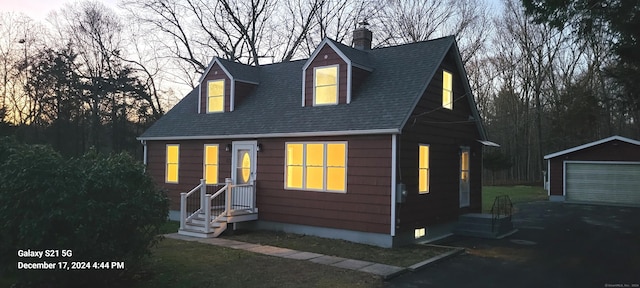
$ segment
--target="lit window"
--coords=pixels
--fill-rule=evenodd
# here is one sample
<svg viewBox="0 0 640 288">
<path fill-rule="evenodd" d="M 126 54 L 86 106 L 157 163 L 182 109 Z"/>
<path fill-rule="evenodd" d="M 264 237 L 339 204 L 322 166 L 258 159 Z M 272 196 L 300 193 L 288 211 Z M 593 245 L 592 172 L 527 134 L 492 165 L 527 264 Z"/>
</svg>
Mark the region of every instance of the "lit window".
<svg viewBox="0 0 640 288">
<path fill-rule="evenodd" d="M 469 176 L 469 150 L 463 150 L 461 153 L 461 179 L 464 183 L 468 182 Z"/>
<path fill-rule="evenodd" d="M 327 177 L 326 185 L 327 190 L 338 191 L 345 191 L 346 159 L 346 144 L 327 144 L 327 161 L 326 165 Z"/>
<path fill-rule="evenodd" d="M 324 184 L 324 144 L 306 144 L 305 164 L 306 182 L 305 188 L 310 189 L 319 190 L 323 190 Z"/>
<path fill-rule="evenodd" d="M 333 66 L 321 67 L 314 69 L 314 105 L 319 105 L 338 104 L 338 65 Z"/>
<path fill-rule="evenodd" d="M 286 146 L 286 188 L 312 190 L 321 191 L 346 192 L 346 143 L 340 142 L 331 142 L 317 143 L 288 143 Z"/>
<path fill-rule="evenodd" d="M 419 148 L 419 193 L 422 194 L 429 193 L 429 145 L 420 145 Z"/>
<path fill-rule="evenodd" d="M 426 228 L 418 228 L 414 230 L 414 239 L 418 239 L 425 236 L 426 234 Z"/>
<path fill-rule="evenodd" d="M 446 71 L 443 71 L 443 92 L 442 103 L 443 107 L 449 109 L 453 109 L 453 101 L 452 80 L 452 74 Z"/>
<path fill-rule="evenodd" d="M 224 112 L 224 79 L 219 80 L 208 81 L 207 98 L 207 113 L 216 112 Z"/>
<path fill-rule="evenodd" d="M 218 159 L 219 145 L 205 145 L 204 158 L 204 178 L 206 184 L 218 184 Z"/>
<path fill-rule="evenodd" d="M 287 144 L 287 157 L 286 161 L 287 165 L 287 174 L 286 188 L 303 188 L 303 144 Z"/>
<path fill-rule="evenodd" d="M 179 144 L 168 144 L 166 147 L 166 177 L 165 179 L 166 183 L 178 183 L 179 158 Z"/>
</svg>

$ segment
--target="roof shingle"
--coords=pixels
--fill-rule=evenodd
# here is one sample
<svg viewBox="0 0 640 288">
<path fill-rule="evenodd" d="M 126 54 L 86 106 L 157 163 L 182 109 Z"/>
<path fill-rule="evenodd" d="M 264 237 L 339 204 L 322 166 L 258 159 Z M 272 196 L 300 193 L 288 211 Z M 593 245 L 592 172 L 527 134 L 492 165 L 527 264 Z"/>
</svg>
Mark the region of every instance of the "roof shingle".
<svg viewBox="0 0 640 288">
<path fill-rule="evenodd" d="M 346 104 L 312 107 L 301 107 L 301 70 L 306 60 L 293 61 L 253 67 L 225 61 L 224 64 L 236 78 L 251 81 L 259 79 L 259 85 L 231 112 L 208 114 L 197 114 L 198 89 L 194 89 L 160 119 L 140 136 L 139 139 L 223 138 L 242 136 L 260 135 L 266 138 L 269 134 L 276 136 L 323 132 L 336 134 L 345 133 L 349 134 L 367 131 L 401 131 L 402 126 L 414 108 L 447 53 L 454 43 L 454 37 L 450 36 L 428 41 L 366 51 L 359 51 L 336 42 L 340 50 L 355 63 L 367 66 L 375 63 L 374 69 L 354 93 L 350 104 Z"/>
</svg>

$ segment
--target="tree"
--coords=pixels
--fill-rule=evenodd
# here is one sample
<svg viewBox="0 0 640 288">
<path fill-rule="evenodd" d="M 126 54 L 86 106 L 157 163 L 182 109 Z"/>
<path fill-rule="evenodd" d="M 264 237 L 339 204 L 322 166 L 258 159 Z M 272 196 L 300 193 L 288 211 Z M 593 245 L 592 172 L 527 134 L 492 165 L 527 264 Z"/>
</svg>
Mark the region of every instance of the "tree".
<svg viewBox="0 0 640 288">
<path fill-rule="evenodd" d="M 143 258 L 150 253 L 150 248 L 158 242 L 159 228 L 165 223 L 168 210 L 168 202 L 165 194 L 154 186 L 152 179 L 144 173 L 144 166 L 126 154 L 101 155 L 93 151 L 79 158 L 66 159 L 48 146 L 20 144 L 9 138 L 0 138 L 0 216 L 3 220 L 0 227 L 4 232 L 0 238 L 0 268 L 15 273 L 19 287 L 107 287 L 122 286 L 116 279 L 125 273 L 121 270 L 66 271 L 16 270 L 15 264 L 20 260 L 15 253 L 19 249 L 43 250 L 59 247 L 72 253 L 71 258 L 58 255 L 59 259 L 77 259 L 84 261 L 124 261 L 128 272 L 132 272 L 139 268 Z"/>
<path fill-rule="evenodd" d="M 81 84 L 79 97 L 81 101 L 80 110 L 88 114 L 86 136 L 87 144 L 99 150 L 103 149 L 117 151 L 137 148 L 135 136 L 140 134 L 143 128 L 155 119 L 159 118 L 163 111 L 159 101 L 159 94 L 150 78 L 151 72 L 140 62 L 126 59 L 124 52 L 122 25 L 117 15 L 98 2 L 81 2 L 74 5 L 68 5 L 54 18 L 59 39 L 63 43 L 68 43 L 70 53 L 75 55 L 71 65 L 64 66 L 77 75 Z"/>
<path fill-rule="evenodd" d="M 611 37 L 615 40 L 610 42 L 610 49 L 618 58 L 616 64 L 607 68 L 608 73 L 622 88 L 621 93 L 615 95 L 617 101 L 628 109 L 624 113 L 630 114 L 637 129 L 635 135 L 640 137 L 640 85 L 636 79 L 640 72 L 640 24 L 640 1 L 619 1 L 615 0 L 593 1 L 557 0 L 523 0 L 526 11 L 540 23 L 548 23 L 555 27 L 571 27 L 580 38 L 587 41 L 602 37 Z"/>
</svg>

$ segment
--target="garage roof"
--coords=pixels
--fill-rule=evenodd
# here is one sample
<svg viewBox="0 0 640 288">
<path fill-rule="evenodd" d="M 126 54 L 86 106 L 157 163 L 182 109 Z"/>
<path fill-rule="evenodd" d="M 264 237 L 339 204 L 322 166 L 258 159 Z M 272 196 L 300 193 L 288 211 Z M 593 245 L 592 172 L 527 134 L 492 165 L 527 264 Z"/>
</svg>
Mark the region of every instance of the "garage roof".
<svg viewBox="0 0 640 288">
<path fill-rule="evenodd" d="M 577 151 L 598 145 L 615 140 L 621 141 L 640 146 L 640 141 L 635 140 L 620 136 L 616 135 L 596 141 L 578 146 L 568 149 L 564 150 L 554 153 L 543 156 L 545 160 L 553 158 L 560 156 Z"/>
</svg>

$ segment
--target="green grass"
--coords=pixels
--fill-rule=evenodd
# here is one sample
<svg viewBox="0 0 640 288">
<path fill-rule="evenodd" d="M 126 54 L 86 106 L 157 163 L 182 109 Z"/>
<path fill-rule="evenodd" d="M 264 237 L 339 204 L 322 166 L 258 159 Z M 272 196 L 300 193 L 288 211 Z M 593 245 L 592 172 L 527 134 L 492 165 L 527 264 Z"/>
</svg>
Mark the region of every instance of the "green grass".
<svg viewBox="0 0 640 288">
<path fill-rule="evenodd" d="M 491 208 L 496 197 L 502 195 L 508 195 L 511 200 L 514 204 L 529 202 L 534 201 L 547 200 L 547 193 L 543 187 L 531 186 L 484 186 L 483 189 L 482 202 L 483 212 L 490 212 Z"/>
<path fill-rule="evenodd" d="M 146 266 L 145 270 L 138 273 L 132 286 L 137 288 L 156 287 L 304 287 L 382 287 L 382 280 L 369 274 L 317 264 L 306 261 L 293 260 L 270 256 L 244 251 L 193 242 L 170 239 L 164 239 L 153 251 L 153 255 Z"/>
<path fill-rule="evenodd" d="M 341 240 L 329 239 L 311 236 L 279 232 L 267 231 L 236 231 L 231 235 L 223 235 L 222 238 L 252 243 L 256 244 L 267 245 L 340 257 L 374 262 L 403 267 L 407 267 L 422 261 L 449 251 L 452 249 L 427 245 L 412 245 L 390 249 L 384 248 Z"/>
</svg>

